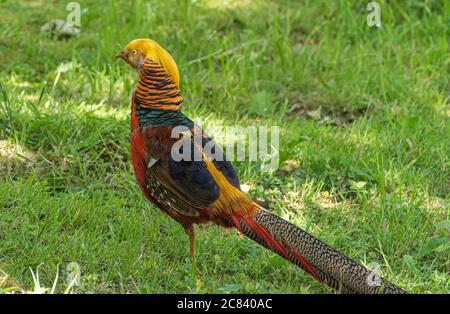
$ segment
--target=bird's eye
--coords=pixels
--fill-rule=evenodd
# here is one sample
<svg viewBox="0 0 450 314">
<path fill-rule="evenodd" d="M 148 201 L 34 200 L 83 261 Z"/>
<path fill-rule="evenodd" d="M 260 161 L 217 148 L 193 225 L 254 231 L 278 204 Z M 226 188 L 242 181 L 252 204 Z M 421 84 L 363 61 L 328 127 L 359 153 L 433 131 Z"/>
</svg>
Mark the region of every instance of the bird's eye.
<svg viewBox="0 0 450 314">
<path fill-rule="evenodd" d="M 135 55 L 137 54 L 137 50 L 132 50 L 132 54 Z"/>
</svg>

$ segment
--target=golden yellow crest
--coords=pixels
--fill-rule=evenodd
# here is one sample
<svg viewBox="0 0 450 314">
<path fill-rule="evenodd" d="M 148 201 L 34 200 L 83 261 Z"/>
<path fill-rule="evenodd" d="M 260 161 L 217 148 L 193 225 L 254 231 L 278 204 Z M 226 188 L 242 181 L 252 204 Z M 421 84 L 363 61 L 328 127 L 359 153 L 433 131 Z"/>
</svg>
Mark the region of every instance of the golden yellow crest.
<svg viewBox="0 0 450 314">
<path fill-rule="evenodd" d="M 126 46 L 125 50 L 136 50 L 144 53 L 147 58 L 150 58 L 159 63 L 172 77 L 177 87 L 179 87 L 180 79 L 178 68 L 174 60 L 170 54 L 156 42 L 150 39 L 137 39 L 132 41 Z"/>
</svg>

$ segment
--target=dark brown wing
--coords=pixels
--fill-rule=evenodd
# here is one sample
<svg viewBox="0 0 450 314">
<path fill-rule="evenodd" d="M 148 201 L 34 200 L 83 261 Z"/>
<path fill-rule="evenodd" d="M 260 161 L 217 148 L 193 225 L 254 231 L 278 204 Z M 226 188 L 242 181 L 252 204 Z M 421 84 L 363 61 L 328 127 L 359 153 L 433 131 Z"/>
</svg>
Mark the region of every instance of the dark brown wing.
<svg viewBox="0 0 450 314">
<path fill-rule="evenodd" d="M 197 209 L 207 209 L 216 201 L 220 193 L 219 188 L 203 160 L 195 160 L 195 156 L 202 156 L 202 148 L 194 143 L 192 136 L 185 136 L 183 140 L 187 143 L 182 149 L 189 147 L 191 156 L 190 160 L 173 160 L 171 152 L 174 141 L 167 141 L 162 139 L 170 138 L 170 130 L 172 129 L 149 127 L 144 128 L 145 140 L 149 157 L 147 161 L 147 187 L 151 195 L 161 204 L 169 207 L 184 215 L 191 216 L 199 216 Z M 198 154 L 193 153 L 197 150 Z M 162 134 L 165 132 L 169 134 Z"/>
</svg>

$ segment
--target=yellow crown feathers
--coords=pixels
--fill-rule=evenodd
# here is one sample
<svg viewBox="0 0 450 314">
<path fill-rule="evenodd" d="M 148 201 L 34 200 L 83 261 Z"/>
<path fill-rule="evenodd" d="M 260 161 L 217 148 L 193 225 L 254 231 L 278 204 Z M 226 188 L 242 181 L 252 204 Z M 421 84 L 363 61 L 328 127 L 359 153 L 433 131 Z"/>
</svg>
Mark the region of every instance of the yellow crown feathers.
<svg viewBox="0 0 450 314">
<path fill-rule="evenodd" d="M 172 56 L 163 48 L 156 42 L 150 39 L 137 39 L 130 42 L 126 47 L 127 50 L 136 50 L 141 52 L 145 54 L 145 56 L 155 61 L 159 64 L 171 75 L 173 80 L 175 84 L 179 87 L 180 79 L 178 68 Z"/>
</svg>

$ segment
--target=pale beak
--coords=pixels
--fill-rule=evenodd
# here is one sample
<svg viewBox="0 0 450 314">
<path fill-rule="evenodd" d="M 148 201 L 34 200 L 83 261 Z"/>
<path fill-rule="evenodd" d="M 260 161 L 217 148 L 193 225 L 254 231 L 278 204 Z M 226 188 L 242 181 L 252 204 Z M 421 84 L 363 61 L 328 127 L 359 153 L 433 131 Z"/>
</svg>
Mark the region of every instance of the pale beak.
<svg viewBox="0 0 450 314">
<path fill-rule="evenodd" d="M 126 61 L 127 61 L 127 54 L 123 51 L 119 51 L 121 52 L 117 53 L 115 57 L 118 58 L 120 58 Z"/>
</svg>

